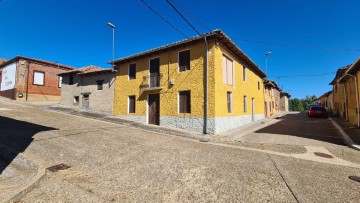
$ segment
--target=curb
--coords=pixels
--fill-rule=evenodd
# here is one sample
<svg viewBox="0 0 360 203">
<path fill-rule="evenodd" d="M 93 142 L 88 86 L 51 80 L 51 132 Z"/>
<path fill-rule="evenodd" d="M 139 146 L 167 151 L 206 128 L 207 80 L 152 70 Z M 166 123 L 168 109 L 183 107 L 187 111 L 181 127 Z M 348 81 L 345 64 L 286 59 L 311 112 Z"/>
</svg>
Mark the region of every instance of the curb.
<svg viewBox="0 0 360 203">
<path fill-rule="evenodd" d="M 32 179 L 23 185 L 18 188 L 20 188 L 15 194 L 10 197 L 4 199 L 0 201 L 2 202 L 13 202 L 20 198 L 28 192 L 39 185 L 39 183 L 45 176 L 46 172 L 45 168 L 40 165 L 36 163 L 36 164 L 38 167 L 36 174 Z M 4 152 L 3 150 L 5 149 L 7 154 L 14 153 L 16 153 L 15 150 L 12 149 L 0 144 L 0 152 Z M 25 159 L 28 160 L 30 159 L 28 159 L 19 153 L 16 154 L 18 155 L 16 156 L 20 156 Z"/>
<path fill-rule="evenodd" d="M 355 144 L 354 142 L 350 137 L 342 128 L 338 123 L 331 118 L 329 116 L 329 119 L 336 128 L 337 128 L 341 135 L 347 146 L 353 149 L 358 150 L 360 151 L 360 146 Z"/>
<path fill-rule="evenodd" d="M 3 201 L 6 202 L 15 202 L 20 198 L 30 191 L 36 187 L 38 187 L 40 181 L 44 179 L 45 175 L 46 175 L 45 168 L 41 167 L 39 167 L 37 173 L 30 182 L 21 187 L 19 191 L 14 195 L 7 200 Z"/>
<path fill-rule="evenodd" d="M 39 108 L 48 111 L 63 113 L 64 114 L 76 116 L 84 118 L 116 124 L 128 126 L 130 127 L 144 130 L 162 134 L 174 136 L 187 138 L 194 139 L 198 140 L 202 142 L 208 142 L 212 140 L 212 136 L 210 135 L 201 134 L 194 132 L 190 132 L 185 130 L 169 128 L 169 127 L 158 126 L 154 126 L 134 121 L 127 120 L 125 119 L 115 117 L 117 116 L 109 115 L 105 115 L 101 117 L 94 117 L 75 113 L 71 113 L 57 109 L 46 107 Z"/>
</svg>

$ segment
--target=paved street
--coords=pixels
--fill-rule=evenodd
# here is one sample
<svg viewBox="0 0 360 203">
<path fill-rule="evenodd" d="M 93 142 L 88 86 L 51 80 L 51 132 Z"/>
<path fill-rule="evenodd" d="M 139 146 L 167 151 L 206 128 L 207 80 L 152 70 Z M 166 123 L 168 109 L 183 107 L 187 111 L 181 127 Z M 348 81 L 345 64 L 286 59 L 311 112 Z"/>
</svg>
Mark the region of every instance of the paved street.
<svg viewBox="0 0 360 203">
<path fill-rule="evenodd" d="M 31 181 L 37 174 L 36 170 L 63 163 L 69 165 L 69 169 L 56 172 L 47 171 L 33 188 L 17 199 L 22 202 L 195 202 L 359 202 L 360 183 L 347 179 L 353 175 L 360 176 L 360 153 L 345 146 L 336 130 L 327 119 L 309 119 L 303 114 L 291 114 L 284 117 L 274 124 L 259 130 L 242 135 L 237 141 L 217 142 L 201 142 L 197 140 L 162 134 L 128 126 L 45 110 L 19 103 L 0 101 L 0 142 L 2 147 L 12 148 L 11 154 L 1 150 L 0 181 L 0 199 Z M 335 156 L 331 159 L 315 156 L 313 152 L 321 152 Z"/>
</svg>

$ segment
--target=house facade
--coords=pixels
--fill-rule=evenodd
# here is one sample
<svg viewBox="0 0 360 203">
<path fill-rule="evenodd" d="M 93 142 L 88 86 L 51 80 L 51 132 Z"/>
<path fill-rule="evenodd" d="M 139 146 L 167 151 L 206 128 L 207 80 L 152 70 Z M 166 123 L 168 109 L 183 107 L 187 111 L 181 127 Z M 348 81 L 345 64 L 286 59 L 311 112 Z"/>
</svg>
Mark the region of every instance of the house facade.
<svg viewBox="0 0 360 203">
<path fill-rule="evenodd" d="M 264 79 L 264 103 L 265 113 L 265 117 L 270 117 L 274 115 L 276 113 L 280 111 L 280 94 L 281 90 L 278 86 L 276 82 L 271 80 L 266 79 L 265 81 Z"/>
<path fill-rule="evenodd" d="M 217 30 L 206 34 L 164 46 L 114 61 L 118 72 L 115 81 L 114 105 L 113 114 L 128 119 L 152 124 L 185 129 L 205 133 L 220 133 L 246 124 L 256 120 L 264 118 L 263 93 L 264 89 L 262 81 L 265 75 L 223 32 Z M 208 49 L 205 42 L 204 36 L 208 44 Z"/>
<path fill-rule="evenodd" d="M 345 85 L 346 86 L 344 82 L 340 82 L 340 80 L 350 66 L 351 65 L 345 66 L 337 70 L 335 77 L 330 83 L 333 87 L 333 113 L 342 118 L 347 120 L 348 118 L 347 107 L 347 103 L 346 105 L 347 100 L 345 95 L 346 89 Z"/>
<path fill-rule="evenodd" d="M 63 65 L 42 60 L 24 57 L 22 56 L 18 56 L 3 63 L 0 66 L 0 96 L 9 98 L 15 100 L 38 101 L 59 101 L 61 92 L 61 77 L 57 76 L 57 74 L 74 69 L 73 67 Z"/>
<path fill-rule="evenodd" d="M 318 98 L 319 100 L 319 105 L 320 105 L 324 106 L 327 110 L 328 112 L 332 112 L 333 110 L 333 96 L 332 91 L 329 91 L 325 93 Z"/>
<path fill-rule="evenodd" d="M 66 106 L 78 108 L 86 110 L 92 110 L 104 112 L 112 113 L 113 108 L 115 77 L 115 72 L 110 69 L 104 69 L 94 66 L 86 67 L 70 71 L 59 74 L 62 78 L 61 99 L 60 103 Z"/>
<path fill-rule="evenodd" d="M 289 102 L 291 95 L 289 93 L 285 92 L 280 92 L 280 111 L 287 112 L 289 112 Z"/>
<path fill-rule="evenodd" d="M 347 120 L 353 125 L 360 127 L 360 118 L 359 111 L 360 103 L 359 90 L 360 86 L 359 82 L 360 72 L 360 58 L 359 58 L 353 63 L 355 64 L 350 65 L 342 75 L 337 81 L 337 82 L 342 84 L 344 88 L 345 112 L 346 117 L 343 117 Z"/>
</svg>

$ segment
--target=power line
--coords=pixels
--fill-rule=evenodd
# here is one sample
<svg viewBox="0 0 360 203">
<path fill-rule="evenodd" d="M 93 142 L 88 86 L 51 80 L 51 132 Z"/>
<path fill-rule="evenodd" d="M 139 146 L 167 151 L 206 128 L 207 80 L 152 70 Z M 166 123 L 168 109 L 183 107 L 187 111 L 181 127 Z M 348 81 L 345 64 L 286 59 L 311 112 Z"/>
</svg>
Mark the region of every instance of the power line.
<svg viewBox="0 0 360 203">
<path fill-rule="evenodd" d="M 173 0 L 173 3 L 189 16 L 191 18 L 204 28 L 206 29 L 210 32 L 213 30 L 210 28 L 198 18 L 190 13 L 179 1 L 175 0 Z"/>
<path fill-rule="evenodd" d="M 157 15 L 164 21 L 179 33 L 185 37 L 185 38 L 189 39 L 190 38 L 186 35 L 173 25 L 167 20 L 163 17 L 157 12 L 149 5 L 143 0 L 139 0 L 153 12 Z"/>
<path fill-rule="evenodd" d="M 233 38 L 231 39 L 243 41 L 251 43 L 262 44 L 266 44 L 274 46 L 281 46 L 290 47 L 301 48 L 318 49 L 329 51 L 339 51 L 356 52 L 360 52 L 360 50 L 356 49 L 344 48 L 335 48 L 325 47 L 306 45 L 288 44 L 284 43 L 280 43 L 264 41 L 256 40 L 252 40 L 237 38 Z"/>
<path fill-rule="evenodd" d="M 275 76 L 270 76 L 268 77 L 275 78 L 283 78 L 298 77 L 318 77 L 322 76 L 329 75 L 336 73 L 336 70 L 335 72 L 331 72 L 316 74 L 307 74 L 295 75 L 291 75 Z"/>
<path fill-rule="evenodd" d="M 179 11 L 173 4 L 171 1 L 167 0 L 165 0 L 175 11 L 182 19 L 186 21 L 189 26 L 199 35 L 202 36 L 202 34 L 188 21 Z"/>
</svg>

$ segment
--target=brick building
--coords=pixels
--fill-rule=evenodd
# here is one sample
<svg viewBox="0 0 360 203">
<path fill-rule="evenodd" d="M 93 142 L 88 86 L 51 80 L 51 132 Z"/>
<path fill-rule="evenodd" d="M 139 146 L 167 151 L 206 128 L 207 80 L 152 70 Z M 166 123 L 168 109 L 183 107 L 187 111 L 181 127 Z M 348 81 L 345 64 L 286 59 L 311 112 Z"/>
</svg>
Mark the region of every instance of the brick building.
<svg viewBox="0 0 360 203">
<path fill-rule="evenodd" d="M 29 58 L 21 56 L 18 56 L 1 64 L 0 65 L 0 96 L 16 100 L 43 101 L 55 101 L 60 100 L 61 90 L 61 78 L 56 74 L 75 69 L 72 67 L 37 59 Z"/>
</svg>

